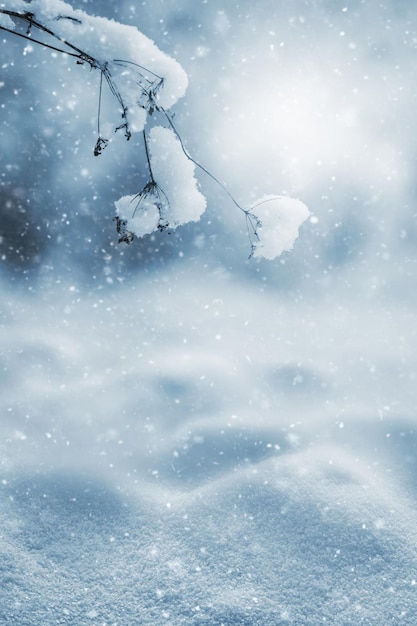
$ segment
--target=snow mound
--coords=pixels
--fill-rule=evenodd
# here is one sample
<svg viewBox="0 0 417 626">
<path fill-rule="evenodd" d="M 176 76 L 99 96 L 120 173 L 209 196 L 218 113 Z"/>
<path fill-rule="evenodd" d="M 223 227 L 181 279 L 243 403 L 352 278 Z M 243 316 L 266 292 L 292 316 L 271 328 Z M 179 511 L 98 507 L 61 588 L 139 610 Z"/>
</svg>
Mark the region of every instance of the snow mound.
<svg viewBox="0 0 417 626">
<path fill-rule="evenodd" d="M 300 227 L 308 217 L 311 214 L 305 204 L 299 200 L 288 197 L 278 197 L 270 195 L 262 198 L 256 202 L 250 212 L 256 215 L 258 222 L 256 230 L 258 240 L 253 243 L 254 248 L 253 253 L 253 257 L 262 257 L 271 260 L 281 255 L 285 251 L 291 251 L 298 236 Z"/>
<path fill-rule="evenodd" d="M 95 289 L 78 281 L 52 285 L 49 277 L 25 291 L 2 282 L 0 410 L 0 624 L 24 626 L 76 625 L 229 626 L 412 626 L 417 623 L 416 582 L 417 527 L 415 379 L 417 352 L 415 313 L 395 299 L 375 308 L 348 292 L 343 281 L 323 300 L 317 292 L 304 293 L 304 302 L 282 290 L 277 302 L 276 288 L 254 291 L 252 283 L 227 280 L 186 259 L 184 264 L 138 276 L 135 282 Z"/>
</svg>

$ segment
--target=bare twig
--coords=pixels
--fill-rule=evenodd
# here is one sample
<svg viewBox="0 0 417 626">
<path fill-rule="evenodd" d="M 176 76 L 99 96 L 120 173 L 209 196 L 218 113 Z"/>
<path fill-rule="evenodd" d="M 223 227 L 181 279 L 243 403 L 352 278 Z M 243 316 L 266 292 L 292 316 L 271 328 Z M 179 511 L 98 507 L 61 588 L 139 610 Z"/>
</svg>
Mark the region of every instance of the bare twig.
<svg viewBox="0 0 417 626">
<path fill-rule="evenodd" d="M 251 246 L 251 252 L 248 258 L 252 257 L 256 247 L 256 244 L 259 240 L 258 230 L 262 225 L 260 220 L 252 211 L 254 207 L 250 209 L 244 209 L 221 181 L 201 164 L 193 158 L 185 147 L 184 143 L 181 136 L 173 123 L 172 118 L 164 108 L 160 107 L 160 111 L 163 113 L 176 136 L 179 142 L 184 155 L 197 167 L 212 179 L 228 196 L 237 208 L 245 214 L 246 225 L 249 239 Z"/>
<path fill-rule="evenodd" d="M 0 9 L 0 12 L 27 25 L 26 33 L 17 32 L 4 26 L 0 26 L 0 30 L 5 31 L 54 51 L 76 58 L 79 64 L 87 63 L 91 69 L 98 69 L 100 73 L 100 81 L 97 120 L 97 132 L 98 136 L 94 149 L 94 156 L 100 155 L 110 142 L 102 136 L 100 129 L 103 76 L 111 93 L 122 110 L 121 117 L 124 122 L 115 128 L 116 132 L 123 129 L 127 141 L 131 138 L 132 133 L 129 120 L 129 112 L 111 71 L 111 65 L 131 69 L 141 92 L 136 104 L 151 115 L 156 111 L 162 113 L 178 140 L 186 158 L 213 180 L 227 195 L 236 207 L 245 214 L 246 225 L 251 248 L 251 257 L 259 240 L 258 230 L 262 225 L 259 219 L 253 212 L 254 207 L 247 209 L 243 208 L 223 183 L 199 162 L 193 158 L 186 148 L 181 136 L 167 111 L 157 103 L 158 94 L 164 83 L 164 78 L 147 68 L 135 62 L 121 59 L 104 62 L 98 60 L 56 33 L 37 20 L 33 13 Z M 155 180 L 152 169 L 147 140 L 145 131 L 143 131 L 144 146 L 150 179 L 142 190 L 132 201 L 138 200 L 132 218 L 145 201 L 150 199 L 159 212 L 158 230 L 164 230 L 170 225 L 167 216 L 169 201 L 164 191 Z M 127 222 L 116 216 L 116 226 L 120 241 L 130 243 L 135 236 L 126 229 Z M 61 48 L 31 36 L 34 29 L 60 42 L 66 48 Z M 58 15 L 54 21 L 68 20 L 81 24 L 81 20 L 70 16 Z"/>
</svg>

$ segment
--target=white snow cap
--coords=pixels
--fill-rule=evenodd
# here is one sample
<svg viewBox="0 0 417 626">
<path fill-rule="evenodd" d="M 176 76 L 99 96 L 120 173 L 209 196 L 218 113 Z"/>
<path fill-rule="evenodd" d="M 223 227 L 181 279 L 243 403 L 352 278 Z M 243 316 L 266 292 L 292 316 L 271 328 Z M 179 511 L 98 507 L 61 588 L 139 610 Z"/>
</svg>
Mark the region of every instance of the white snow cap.
<svg viewBox="0 0 417 626">
<path fill-rule="evenodd" d="M 194 221 L 198 221 L 206 209 L 206 200 L 197 187 L 197 182 L 194 176 L 195 166 L 183 152 L 180 142 L 172 130 L 157 125 L 149 133 L 150 160 L 153 179 L 145 187 L 140 194 L 125 196 L 115 202 L 118 215 L 121 219 L 126 221 L 125 229 L 140 237 L 162 228 L 174 229 L 178 226 Z"/>
<path fill-rule="evenodd" d="M 197 181 L 194 175 L 195 165 L 183 152 L 180 142 L 172 130 L 160 126 L 156 126 L 150 130 L 149 138 L 152 170 L 155 178 L 161 185 L 169 199 L 170 209 L 170 223 L 176 226 L 189 222 L 198 221 L 206 208 L 206 200 L 197 187 Z"/>
<path fill-rule="evenodd" d="M 143 130 L 146 119 L 145 103 L 147 95 L 158 85 L 155 96 L 155 101 L 158 106 L 168 109 L 176 103 L 178 99 L 184 95 L 188 82 L 187 75 L 179 63 L 161 51 L 154 42 L 132 26 L 120 24 L 113 20 L 90 15 L 81 10 L 75 10 L 67 3 L 61 0 L 33 0 L 29 3 L 22 0 L 8 0 L 0 3 L 0 8 L 24 14 L 29 12 L 33 14 L 35 20 L 48 28 L 64 41 L 68 42 L 98 62 L 98 67 L 105 69 L 113 81 L 119 94 L 128 111 L 127 116 L 130 131 L 139 132 Z M 2 25 L 8 28 L 14 28 L 12 21 L 7 15 L 0 15 Z"/>
<path fill-rule="evenodd" d="M 0 12 L 0 25 L 10 29 L 15 28 L 16 13 L 33 16 L 32 30 L 36 29 L 37 22 L 59 38 L 52 43 L 73 54 L 81 61 L 100 71 L 122 109 L 123 122 L 116 130 L 124 128 L 127 139 L 134 132 L 143 131 L 149 115 L 159 108 L 166 112 L 185 92 L 188 80 L 186 74 L 178 62 L 165 54 L 148 38 L 134 27 L 120 24 L 113 20 L 89 15 L 81 10 L 76 10 L 62 0 L 7 0 L 0 3 L 0 9 L 15 13 L 12 17 Z M 206 200 L 198 189 L 194 174 L 195 164 L 185 152 L 182 143 L 171 122 L 171 128 L 156 126 L 151 129 L 148 140 L 150 171 L 149 181 L 139 194 L 122 196 L 115 204 L 118 216 L 117 227 L 121 241 L 131 242 L 133 234 L 140 237 L 158 230 L 172 229 L 192 221 L 198 221 L 206 207 Z M 291 250 L 298 235 L 299 228 L 309 215 L 308 209 L 301 201 L 285 197 L 263 196 L 247 214 L 256 233 L 252 245 L 252 256 L 273 259 L 285 251 Z M 98 156 L 109 140 L 99 136 L 94 153 Z"/>
<path fill-rule="evenodd" d="M 267 195 L 256 202 L 250 212 L 257 216 L 260 222 L 257 228 L 258 241 L 254 241 L 254 246 L 253 257 L 262 257 L 271 260 L 279 256 L 285 251 L 291 251 L 298 236 L 300 227 L 310 214 L 309 210 L 304 203 L 297 199 Z"/>
</svg>

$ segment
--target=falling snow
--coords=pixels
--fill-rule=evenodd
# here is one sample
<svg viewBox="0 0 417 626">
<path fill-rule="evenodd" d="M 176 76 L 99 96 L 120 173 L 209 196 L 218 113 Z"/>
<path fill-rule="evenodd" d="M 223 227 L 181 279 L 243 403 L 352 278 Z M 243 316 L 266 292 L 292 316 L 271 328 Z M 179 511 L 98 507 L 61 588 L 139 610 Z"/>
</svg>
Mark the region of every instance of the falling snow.
<svg viewBox="0 0 417 626">
<path fill-rule="evenodd" d="M 50 44 L 47 35 L 0 12 L 0 27 L 31 37 L 32 42 L 1 29 L 0 98 L 0 290 L 0 623 L 13 626 L 231 625 L 413 626 L 417 620 L 416 380 L 417 376 L 417 229 L 415 202 L 416 115 L 415 6 L 396 2 L 238 2 L 195 0 L 31 2 L 0 2 L 0 10 L 32 11 L 63 38 L 71 37 L 98 65 L 34 43 L 35 34 Z M 117 58 L 147 67 L 142 80 L 130 64 L 117 65 Z M 129 246 L 117 241 L 130 229 L 136 233 Z M 122 88 L 127 115 L 110 85 Z"/>
</svg>

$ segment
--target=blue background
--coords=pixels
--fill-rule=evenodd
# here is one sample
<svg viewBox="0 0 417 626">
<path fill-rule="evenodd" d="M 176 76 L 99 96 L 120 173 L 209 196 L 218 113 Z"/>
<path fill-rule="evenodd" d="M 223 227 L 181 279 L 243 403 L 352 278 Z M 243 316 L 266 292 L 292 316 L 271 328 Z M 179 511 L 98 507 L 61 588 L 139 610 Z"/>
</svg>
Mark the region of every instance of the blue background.
<svg viewBox="0 0 417 626">
<path fill-rule="evenodd" d="M 138 191 L 148 179 L 140 137 L 127 143 L 118 134 L 100 158 L 94 158 L 99 74 L 6 33 L 1 33 L 0 110 L 1 397 L 0 402 L 0 620 L 2 624 L 155 625 L 414 624 L 416 620 L 416 264 L 416 22 L 413 2 L 239 2 L 154 0 L 150 2 L 73 2 L 71 6 L 136 26 L 183 65 L 191 81 L 186 95 L 175 107 L 175 123 L 192 155 L 220 179 L 245 207 L 264 194 L 289 194 L 307 203 L 313 217 L 303 225 L 293 251 L 272 262 L 247 259 L 250 248 L 243 217 L 223 191 L 201 172 L 197 175 L 209 207 L 200 222 L 118 246 L 112 201 Z M 112 123 L 118 115 L 108 94 L 103 97 L 103 123 Z"/>
</svg>

